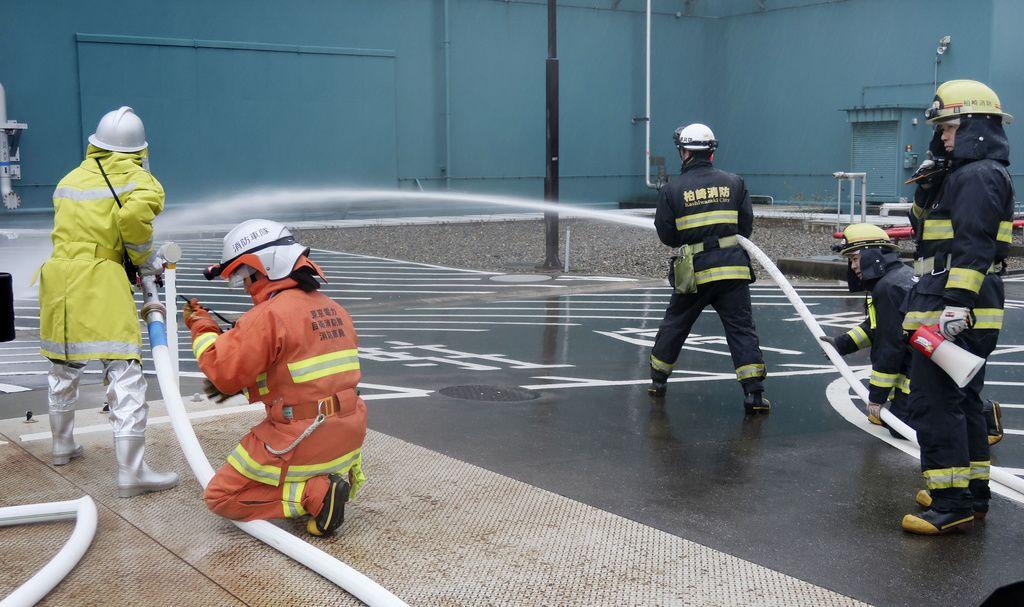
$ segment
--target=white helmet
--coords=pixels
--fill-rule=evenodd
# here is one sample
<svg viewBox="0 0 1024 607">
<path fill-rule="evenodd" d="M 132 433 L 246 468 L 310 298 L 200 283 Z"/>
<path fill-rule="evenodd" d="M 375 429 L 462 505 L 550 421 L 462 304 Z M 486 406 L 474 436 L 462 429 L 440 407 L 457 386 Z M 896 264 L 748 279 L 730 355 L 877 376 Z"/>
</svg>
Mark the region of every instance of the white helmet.
<svg viewBox="0 0 1024 607">
<path fill-rule="evenodd" d="M 224 236 L 221 263 L 206 269 L 203 273 L 209 281 L 219 276 L 231 280 L 233 275 L 241 269 L 250 270 L 239 275 L 246 276 L 255 271 L 264 274 L 271 280 L 280 280 L 290 275 L 300 258 L 308 254 L 309 248 L 297 243 L 288 229 L 283 225 L 273 221 L 261 219 L 252 219 L 239 224 Z"/>
<path fill-rule="evenodd" d="M 118 109 L 107 113 L 102 117 L 94 133 L 88 139 L 89 143 L 101 149 L 120 152 L 135 152 L 145 149 L 148 145 L 142 120 L 136 115 L 131 107 L 123 106 Z"/>
<path fill-rule="evenodd" d="M 711 129 L 706 125 L 699 123 L 694 123 L 687 126 L 677 128 L 674 134 L 674 141 L 677 147 L 681 149 L 694 150 L 707 150 L 714 151 L 717 147 L 718 143 Z"/>
</svg>

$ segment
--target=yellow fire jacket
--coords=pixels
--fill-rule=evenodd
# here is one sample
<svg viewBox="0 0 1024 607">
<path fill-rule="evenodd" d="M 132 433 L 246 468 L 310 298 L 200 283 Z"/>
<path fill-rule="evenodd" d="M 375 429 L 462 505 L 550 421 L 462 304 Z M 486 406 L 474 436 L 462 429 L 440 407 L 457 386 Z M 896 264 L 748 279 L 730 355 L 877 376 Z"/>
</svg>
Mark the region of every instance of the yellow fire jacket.
<svg viewBox="0 0 1024 607">
<path fill-rule="evenodd" d="M 153 253 L 153 219 L 163 211 L 165 194 L 162 186 L 141 164 L 146 151 L 127 153 L 106 151 L 90 145 L 85 160 L 61 180 L 53 194 L 54 228 L 50 236 L 55 250 L 41 268 L 39 293 L 41 354 L 52 359 L 68 361 L 103 359 L 141 359 L 141 336 L 135 303 L 122 264 L 122 250 L 126 249 L 132 262 L 139 266 L 147 263 Z M 119 208 L 97 165 L 98 159 L 123 205 Z"/>
</svg>

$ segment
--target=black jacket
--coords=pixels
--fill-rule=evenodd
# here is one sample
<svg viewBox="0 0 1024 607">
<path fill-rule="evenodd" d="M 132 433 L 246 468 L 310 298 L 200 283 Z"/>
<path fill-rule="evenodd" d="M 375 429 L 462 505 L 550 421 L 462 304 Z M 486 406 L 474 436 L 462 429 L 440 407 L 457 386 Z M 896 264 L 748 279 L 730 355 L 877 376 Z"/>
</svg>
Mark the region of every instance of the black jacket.
<svg viewBox="0 0 1024 607">
<path fill-rule="evenodd" d="M 933 196 L 923 195 L 916 197 L 923 208 L 919 217 L 914 220 L 917 242 L 917 259 L 936 257 L 936 273 L 923 275 L 918 291 L 932 295 L 941 295 L 945 304 L 969 307 L 988 306 L 994 302 L 978 302 L 983 281 L 992 266 L 1001 262 L 1007 255 L 1011 239 L 1014 194 L 1012 182 L 1007 170 L 1009 154 L 1007 138 L 998 118 L 977 115 L 961 117 L 961 125 L 957 130 L 950 171 Z M 943 273 L 939 268 L 949 268 Z"/>
<path fill-rule="evenodd" d="M 893 388 L 909 390 L 907 367 L 910 359 L 902 326 L 903 316 L 901 308 L 915 283 L 913 271 L 893 255 L 884 266 L 884 275 L 873 282 L 865 302 L 867 317 L 863 323 L 836 339 L 836 347 L 840 354 L 845 355 L 867 347 L 871 348 L 870 356 L 872 368 L 869 384 L 869 400 L 874 403 L 886 403 Z"/>
<path fill-rule="evenodd" d="M 671 247 L 704 243 L 705 250 L 694 257 L 694 268 L 698 285 L 720 280 L 741 279 L 753 282 L 753 274 L 747 254 L 740 246 L 718 248 L 720 238 L 737 234 L 747 237 L 751 236 L 753 225 L 753 212 L 749 194 L 742 179 L 737 175 L 716 169 L 709 160 L 692 160 L 684 166 L 681 174 L 672 178 L 661 190 L 655 218 L 655 225 L 661 242 Z"/>
</svg>

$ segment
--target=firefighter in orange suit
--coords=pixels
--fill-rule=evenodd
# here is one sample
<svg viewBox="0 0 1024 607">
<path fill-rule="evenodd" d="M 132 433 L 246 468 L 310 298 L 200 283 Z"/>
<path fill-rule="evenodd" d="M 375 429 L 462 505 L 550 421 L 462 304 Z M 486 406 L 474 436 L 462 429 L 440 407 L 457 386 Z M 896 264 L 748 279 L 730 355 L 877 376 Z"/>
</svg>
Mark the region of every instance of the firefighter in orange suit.
<svg viewBox="0 0 1024 607">
<path fill-rule="evenodd" d="M 361 450 L 366 431 L 366 408 L 356 389 L 360 377 L 356 333 L 347 310 L 318 291 L 323 272 L 307 258 L 309 249 L 298 244 L 283 225 L 267 220 L 247 220 L 225 235 L 221 263 L 204 272 L 209 280 L 219 276 L 248 291 L 255 305 L 224 333 L 194 298 L 182 311 L 193 338 L 193 351 L 203 373 L 221 394 L 245 393 L 249 401 L 265 403 L 267 417 L 241 440 L 207 486 L 204 498 L 211 512 L 235 520 L 310 517 L 306 529 L 316 536 L 332 534 L 343 522 L 345 502 L 354 497 L 364 481 Z"/>
</svg>

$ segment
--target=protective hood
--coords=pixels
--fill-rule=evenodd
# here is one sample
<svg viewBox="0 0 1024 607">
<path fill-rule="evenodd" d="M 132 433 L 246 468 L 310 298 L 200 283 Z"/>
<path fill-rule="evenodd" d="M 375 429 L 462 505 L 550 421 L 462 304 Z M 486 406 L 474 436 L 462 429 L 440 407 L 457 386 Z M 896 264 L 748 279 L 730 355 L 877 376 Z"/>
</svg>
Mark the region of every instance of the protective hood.
<svg viewBox="0 0 1024 607">
<path fill-rule="evenodd" d="M 94 160 L 99 159 L 102 163 L 105 172 L 109 174 L 127 173 L 143 168 L 143 161 L 144 153 L 140 152 L 116 152 L 102 149 L 90 144 L 87 148 L 86 158 L 80 167 L 92 173 L 100 173 Z"/>
<path fill-rule="evenodd" d="M 896 251 L 875 247 L 871 247 L 860 250 L 860 267 L 863 278 L 858 277 L 852 269 L 852 265 L 848 264 L 847 282 L 850 292 L 859 292 L 871 289 L 877 281 L 893 268 L 902 264 Z"/>
<path fill-rule="evenodd" d="M 992 159 L 1009 166 L 1009 149 L 1007 137 L 999 116 L 980 114 L 960 117 L 960 125 L 956 132 L 952 157 L 955 161 L 966 162 L 984 159 Z"/>
<path fill-rule="evenodd" d="M 272 280 L 262 277 L 252 283 L 249 292 L 255 304 L 259 304 L 269 299 L 276 293 L 289 289 L 294 288 L 298 286 L 298 282 L 290 276 L 286 276 L 284 279 Z M 321 268 L 304 255 L 296 262 L 292 272 L 304 268 L 309 268 L 326 283 L 327 280 Z"/>
</svg>

